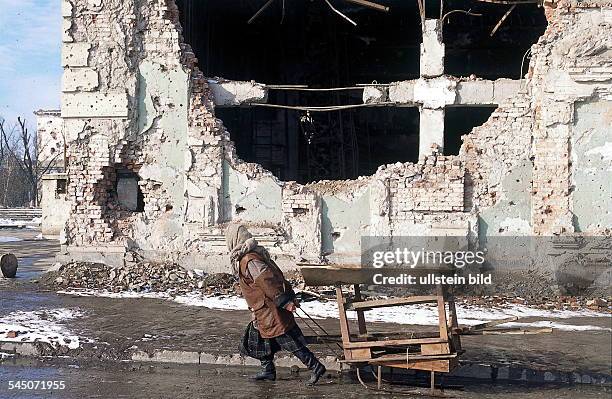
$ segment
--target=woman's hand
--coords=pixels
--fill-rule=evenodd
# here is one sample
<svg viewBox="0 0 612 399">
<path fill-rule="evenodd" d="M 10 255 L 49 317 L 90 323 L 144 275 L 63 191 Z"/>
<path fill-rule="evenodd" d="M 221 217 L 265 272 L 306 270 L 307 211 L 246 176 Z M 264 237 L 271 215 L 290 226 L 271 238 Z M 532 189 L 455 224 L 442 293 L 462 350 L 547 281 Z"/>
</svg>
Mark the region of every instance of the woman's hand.
<svg viewBox="0 0 612 399">
<path fill-rule="evenodd" d="M 297 310 L 297 307 L 295 302 L 290 302 L 285 305 L 285 308 L 287 311 L 294 312 Z"/>
</svg>

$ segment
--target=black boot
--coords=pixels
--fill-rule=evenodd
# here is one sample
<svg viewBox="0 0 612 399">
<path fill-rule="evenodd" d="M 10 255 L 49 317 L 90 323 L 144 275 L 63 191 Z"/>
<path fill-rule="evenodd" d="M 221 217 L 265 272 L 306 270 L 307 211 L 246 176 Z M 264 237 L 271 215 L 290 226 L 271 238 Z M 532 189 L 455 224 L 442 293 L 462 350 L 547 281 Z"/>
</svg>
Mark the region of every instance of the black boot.
<svg viewBox="0 0 612 399">
<path fill-rule="evenodd" d="M 303 348 L 293 353 L 306 367 L 312 371 L 311 377 L 306 381 L 306 385 L 309 386 L 315 385 L 318 381 L 324 374 L 326 371 L 325 367 L 308 348 Z"/>
<path fill-rule="evenodd" d="M 255 381 L 275 381 L 276 377 L 276 371 L 275 366 L 273 360 L 261 360 L 262 371 L 261 371 L 255 375 L 250 377 L 249 379 Z"/>
</svg>

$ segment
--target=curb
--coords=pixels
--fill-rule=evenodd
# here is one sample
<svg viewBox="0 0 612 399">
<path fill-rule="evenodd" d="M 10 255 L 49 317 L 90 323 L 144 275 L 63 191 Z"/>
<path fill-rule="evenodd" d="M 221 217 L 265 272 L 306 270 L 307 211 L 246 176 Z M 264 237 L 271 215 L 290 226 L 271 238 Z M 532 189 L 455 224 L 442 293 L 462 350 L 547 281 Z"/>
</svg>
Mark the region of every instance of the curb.
<svg viewBox="0 0 612 399">
<path fill-rule="evenodd" d="M 585 384 L 603 386 L 612 386 L 612 375 L 591 372 L 550 370 L 540 370 L 502 365 L 475 363 L 461 360 L 459 368 L 447 375 L 450 377 L 497 381 L 541 383 Z M 203 364 L 237 366 L 259 366 L 257 359 L 243 357 L 239 354 L 225 355 L 217 355 L 200 352 L 193 352 L 161 350 L 151 354 L 141 351 L 135 352 L 132 356 L 132 361 L 192 364 Z M 293 356 L 285 356 L 276 357 L 275 362 L 278 367 L 305 367 Z M 342 367 L 337 358 L 329 356 L 319 358 L 328 370 L 341 371 Z"/>
<path fill-rule="evenodd" d="M 150 354 L 143 351 L 139 351 L 132 353 L 131 361 L 189 364 L 204 364 L 215 365 L 238 366 L 259 366 L 259 361 L 253 358 L 244 357 L 239 354 L 223 355 L 218 355 L 201 352 L 178 351 L 160 350 Z M 305 367 L 296 357 L 289 355 L 275 357 L 275 364 L 279 367 L 289 368 L 294 367 Z M 329 356 L 319 358 L 328 370 L 333 371 L 341 371 L 341 365 L 335 357 Z"/>
<path fill-rule="evenodd" d="M 548 383 L 579 384 L 602 386 L 612 386 L 612 375 L 585 371 L 537 370 L 524 367 L 499 364 L 488 364 L 465 361 L 461 361 L 459 368 L 447 375 L 452 378 L 473 379 L 507 382 L 536 383 L 544 384 Z M 137 351 L 132 353 L 130 360 L 136 362 L 235 366 L 258 366 L 259 362 L 255 359 L 242 357 L 239 353 L 222 355 L 203 352 L 187 351 L 157 350 L 152 353 Z M 46 343 L 30 343 L 4 342 L 0 341 L 0 352 L 7 358 L 28 357 L 59 356 L 58 350 Z M 298 359 L 290 355 L 276 357 L 275 362 L 277 366 L 286 368 L 297 367 L 302 368 L 304 367 Z M 337 358 L 329 356 L 319 358 L 329 371 L 340 371 L 344 368 Z M 78 358 L 78 353 L 64 350 L 60 350 L 62 356 L 71 354 Z"/>
</svg>

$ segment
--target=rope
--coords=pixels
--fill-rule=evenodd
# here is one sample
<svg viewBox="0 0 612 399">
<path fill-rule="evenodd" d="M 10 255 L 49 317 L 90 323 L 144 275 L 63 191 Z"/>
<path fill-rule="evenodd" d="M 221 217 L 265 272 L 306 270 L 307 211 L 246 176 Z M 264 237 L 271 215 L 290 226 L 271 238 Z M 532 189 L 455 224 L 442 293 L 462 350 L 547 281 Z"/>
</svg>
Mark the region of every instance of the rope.
<svg viewBox="0 0 612 399">
<path fill-rule="evenodd" d="M 297 309 L 299 309 L 323 332 L 326 336 L 330 337 L 330 334 L 321 326 L 307 313 L 302 309 L 298 307 Z M 296 313 L 297 315 L 304 323 L 318 338 L 322 338 L 320 334 L 306 321 L 303 317 Z M 322 341 L 330 350 L 334 356 L 339 358 L 341 355 L 337 353 L 335 349 L 326 341 L 322 339 Z M 336 344 L 342 351 L 344 350 L 342 346 L 336 342 Z"/>
</svg>

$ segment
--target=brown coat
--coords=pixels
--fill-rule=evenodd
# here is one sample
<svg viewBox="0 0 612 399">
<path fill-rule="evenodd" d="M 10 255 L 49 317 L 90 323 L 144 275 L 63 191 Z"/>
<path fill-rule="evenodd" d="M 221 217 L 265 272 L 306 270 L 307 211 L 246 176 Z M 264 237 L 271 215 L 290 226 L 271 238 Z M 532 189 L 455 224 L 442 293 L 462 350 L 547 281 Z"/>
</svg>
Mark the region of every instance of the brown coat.
<svg viewBox="0 0 612 399">
<path fill-rule="evenodd" d="M 257 327 L 263 338 L 275 338 L 285 333 L 295 326 L 294 315 L 283 307 L 295 298 L 291 285 L 286 281 L 282 272 L 273 261 L 266 262 L 261 256 L 251 251 L 239 261 L 239 280 L 242 293 L 257 322 Z M 268 266 L 257 276 L 253 279 L 248 269 L 248 263 L 253 260 L 263 262 Z"/>
</svg>

